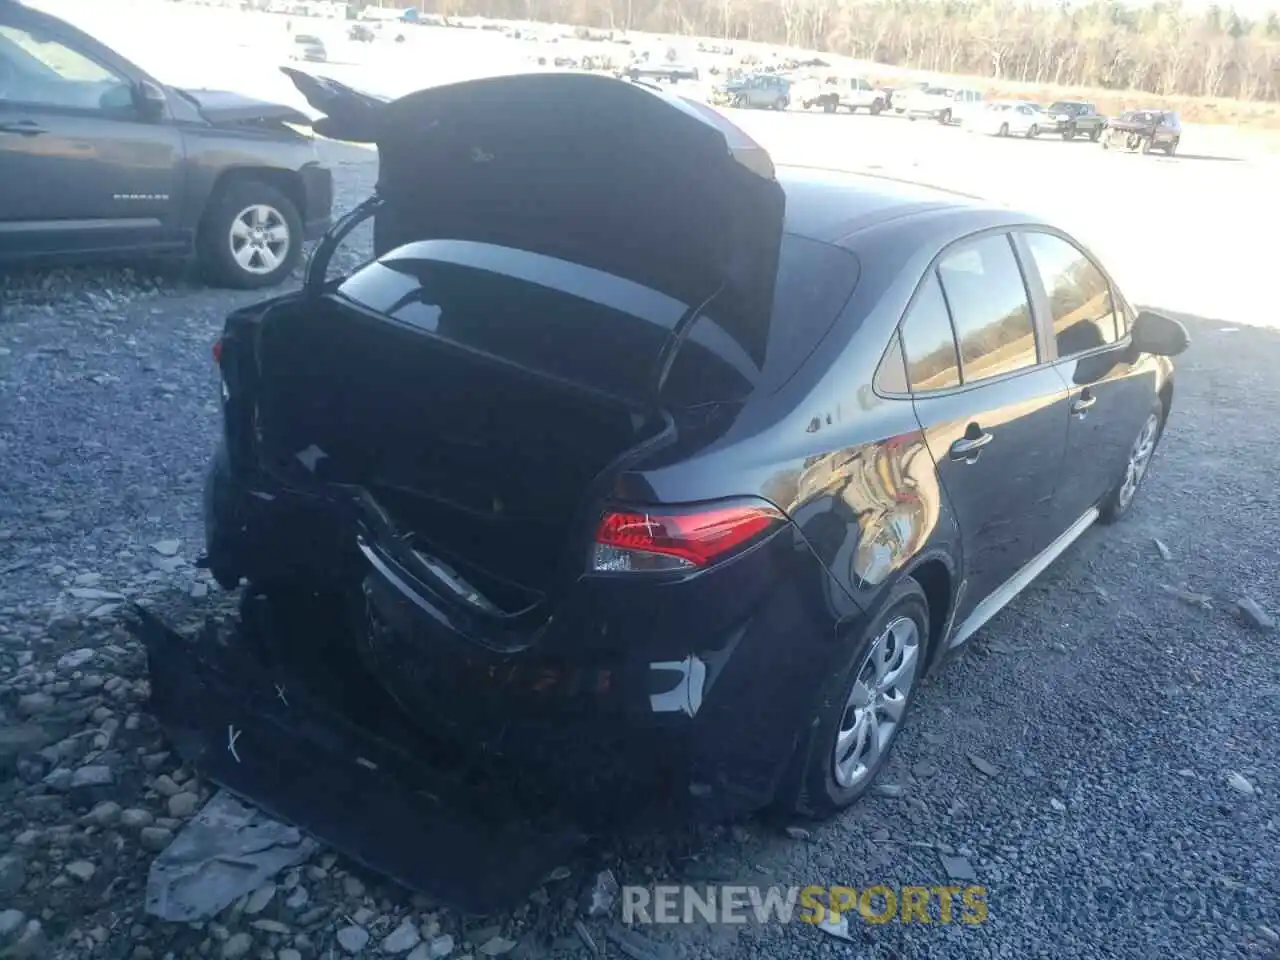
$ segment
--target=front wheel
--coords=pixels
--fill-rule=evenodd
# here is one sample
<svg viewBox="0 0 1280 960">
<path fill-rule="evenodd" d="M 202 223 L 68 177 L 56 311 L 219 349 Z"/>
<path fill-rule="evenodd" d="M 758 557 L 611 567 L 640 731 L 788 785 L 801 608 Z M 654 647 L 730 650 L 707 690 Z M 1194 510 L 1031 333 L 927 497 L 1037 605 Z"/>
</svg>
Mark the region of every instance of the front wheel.
<svg viewBox="0 0 1280 960">
<path fill-rule="evenodd" d="M 888 760 L 923 674 L 927 655 L 929 614 L 927 599 L 917 581 L 907 577 L 894 587 L 880 612 L 863 630 L 851 647 L 849 657 L 821 693 L 808 736 L 779 794 L 779 802 L 793 813 L 811 817 L 828 817 L 846 808 L 868 791 Z"/>
<path fill-rule="evenodd" d="M 1000 127 L 997 135 L 1000 137 L 1008 137 L 1010 132 L 1008 123 L 1003 123 Z"/>
<path fill-rule="evenodd" d="M 837 104 L 834 100 L 825 100 L 822 105 L 824 113 L 832 114 L 836 112 Z"/>
<path fill-rule="evenodd" d="M 291 199 L 274 186 L 254 180 L 241 180 L 232 182 L 220 189 L 208 206 L 202 219 L 198 240 L 198 253 L 202 266 L 213 282 L 237 289 L 261 289 L 281 283 L 295 268 L 302 254 L 302 221 L 297 207 Z"/>
<path fill-rule="evenodd" d="M 1179 144 L 1179 140 L 1175 138 L 1165 147 L 1166 155 L 1171 157 L 1175 155 Z"/>
<path fill-rule="evenodd" d="M 870 112 L 872 116 L 878 116 L 883 111 L 884 107 L 880 101 L 874 101 L 870 107 Z"/>
<path fill-rule="evenodd" d="M 944 110 L 939 116 L 939 122 L 943 125 L 947 125 L 951 123 L 952 119 L 952 114 L 950 110 Z"/>
<path fill-rule="evenodd" d="M 1074 139 L 1077 133 L 1076 129 L 1072 124 L 1063 129 L 1062 134 L 1062 139 L 1069 141 Z"/>
<path fill-rule="evenodd" d="M 1091 129 L 1089 136 L 1090 140 L 1094 142 L 1098 141 L 1102 133 L 1102 129 L 1100 126 L 1096 126 Z"/>
<path fill-rule="evenodd" d="M 1026 132 L 1026 138 L 1031 139 L 1037 138 L 1039 134 L 1039 127 L 1033 123 Z"/>
<path fill-rule="evenodd" d="M 1115 523 L 1127 515 L 1141 486 L 1149 472 L 1150 465 L 1163 432 L 1164 412 L 1162 403 L 1156 399 L 1130 449 L 1123 471 L 1112 489 L 1100 504 L 1099 521 L 1105 524 Z"/>
</svg>

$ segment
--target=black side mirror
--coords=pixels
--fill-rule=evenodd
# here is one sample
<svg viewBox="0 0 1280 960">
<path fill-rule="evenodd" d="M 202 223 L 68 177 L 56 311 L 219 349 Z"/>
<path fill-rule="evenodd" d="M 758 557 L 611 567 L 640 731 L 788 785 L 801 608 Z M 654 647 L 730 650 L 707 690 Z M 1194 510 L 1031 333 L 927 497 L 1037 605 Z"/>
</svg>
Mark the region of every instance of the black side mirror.
<svg viewBox="0 0 1280 960">
<path fill-rule="evenodd" d="M 1170 357 L 1179 355 L 1187 349 L 1190 343 L 1189 333 L 1181 322 L 1154 312 L 1145 310 L 1139 312 L 1133 323 L 1131 338 L 1134 348 L 1141 353 Z"/>
<path fill-rule="evenodd" d="M 140 116 L 144 121 L 153 122 L 161 119 L 166 115 L 167 105 L 167 95 L 161 87 L 149 81 L 141 81 L 134 87 L 134 102 Z"/>
</svg>

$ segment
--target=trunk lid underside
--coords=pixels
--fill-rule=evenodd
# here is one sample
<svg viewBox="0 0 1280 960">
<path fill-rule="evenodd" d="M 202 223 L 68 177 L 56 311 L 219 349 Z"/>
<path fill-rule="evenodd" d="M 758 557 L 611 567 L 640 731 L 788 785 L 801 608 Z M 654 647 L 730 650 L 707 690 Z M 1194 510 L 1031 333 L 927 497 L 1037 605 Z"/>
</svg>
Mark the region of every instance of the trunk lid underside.
<svg viewBox="0 0 1280 960">
<path fill-rule="evenodd" d="M 549 255 L 629 279 L 694 307 L 716 294 L 718 320 L 760 367 L 763 363 L 786 204 L 767 153 L 721 115 L 692 102 L 620 80 L 583 74 L 535 74 L 481 79 L 424 89 L 387 103 L 329 80 L 285 70 L 314 108 L 326 115 L 314 128 L 326 136 L 377 144 L 380 164 L 378 194 L 384 201 L 374 221 L 375 251 L 380 255 L 406 243 L 435 238 L 478 241 Z"/>
</svg>

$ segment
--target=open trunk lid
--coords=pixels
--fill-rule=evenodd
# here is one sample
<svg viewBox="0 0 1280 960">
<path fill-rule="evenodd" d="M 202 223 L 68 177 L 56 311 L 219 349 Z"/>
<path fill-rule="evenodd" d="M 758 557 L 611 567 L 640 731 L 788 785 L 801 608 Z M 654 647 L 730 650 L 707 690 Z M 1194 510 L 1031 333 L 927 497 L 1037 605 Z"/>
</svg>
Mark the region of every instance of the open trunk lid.
<svg viewBox="0 0 1280 960">
<path fill-rule="evenodd" d="M 380 159 L 378 193 L 383 202 L 373 222 L 377 254 L 426 238 L 474 241 L 534 252 L 594 268 L 657 290 L 693 308 L 714 298 L 717 320 L 759 367 L 764 362 L 786 201 L 766 151 L 712 109 L 640 84 L 585 74 L 533 74 L 480 79 L 426 89 L 390 101 L 284 67 L 310 104 L 326 116 L 313 127 L 327 137 L 376 144 Z"/>
</svg>

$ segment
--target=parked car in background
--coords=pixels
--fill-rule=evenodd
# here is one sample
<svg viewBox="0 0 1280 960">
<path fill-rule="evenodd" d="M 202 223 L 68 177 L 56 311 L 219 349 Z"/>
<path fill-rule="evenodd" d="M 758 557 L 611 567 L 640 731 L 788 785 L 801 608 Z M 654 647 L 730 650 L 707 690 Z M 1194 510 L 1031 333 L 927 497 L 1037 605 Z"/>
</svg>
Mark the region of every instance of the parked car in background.
<svg viewBox="0 0 1280 960">
<path fill-rule="evenodd" d="M 322 41 L 318 36 L 307 34 L 298 34 L 293 37 L 290 53 L 290 59 L 307 62 L 328 62 L 327 49 Z"/>
<path fill-rule="evenodd" d="M 943 124 L 949 124 L 955 121 L 963 121 L 979 111 L 984 100 L 983 93 L 972 89 L 931 86 L 910 97 L 906 105 L 906 113 L 909 119 L 927 118 L 934 119 Z"/>
<path fill-rule="evenodd" d="M 759 72 L 728 81 L 713 88 L 710 99 L 713 104 L 742 108 L 758 108 L 780 110 L 786 110 L 791 102 L 791 80 L 774 73 Z"/>
<path fill-rule="evenodd" d="M 901 115 L 905 114 L 912 100 L 917 97 L 932 85 L 928 82 L 917 82 L 899 87 L 891 88 L 888 92 L 891 109 L 897 114 Z"/>
<path fill-rule="evenodd" d="M 304 289 L 235 311 L 216 346 L 225 439 L 208 472 L 206 564 L 222 586 L 245 586 L 246 619 L 263 630 L 219 643 L 188 643 L 152 623 L 146 635 L 153 706 L 202 775 L 374 866 L 459 896 L 454 862 L 412 855 L 448 807 L 414 805 L 413 734 L 376 732 L 389 715 L 448 743 L 451 771 L 481 764 L 509 793 L 545 783 L 588 817 L 670 802 L 717 817 L 773 804 L 808 815 L 832 815 L 866 794 L 886 764 L 923 680 L 1095 523 L 1120 521 L 1134 506 L 1174 401 L 1174 355 L 1186 348 L 1186 330 L 1172 319 L 1133 310 L 1101 263 L 1072 237 L 1034 215 L 899 181 L 825 170 L 777 168 L 764 150 L 716 111 L 658 89 L 585 74 L 546 73 L 436 86 L 381 105 L 332 83 L 299 82 L 334 137 L 378 143 L 378 202 L 359 206 L 316 251 Z M 329 258 L 345 231 L 372 217 L 375 257 L 348 275 L 327 279 Z M 540 879 L 553 864 L 516 865 L 505 846 L 503 864 Z M 351 817 L 362 797 L 395 815 Z M 228 728 L 244 732 L 243 763 L 227 749 Z M 311 706 L 331 690 L 325 730 Z M 429 119 L 443 135 L 420 136 Z"/>
<path fill-rule="evenodd" d="M 300 261 L 304 240 L 320 236 L 329 225 L 332 195 L 331 171 L 320 161 L 314 140 L 288 125 L 308 125 L 311 119 L 296 109 L 227 92 L 168 87 L 82 31 L 54 17 L 19 4 L 0 1 L 0 261 L 11 264 L 94 259 L 110 255 L 197 255 L 210 280 L 235 287 L 258 288 L 282 282 Z"/>
<path fill-rule="evenodd" d="M 974 132 L 1003 137 L 1016 136 L 1036 138 L 1042 130 L 1047 119 L 1037 105 L 1027 101 L 995 101 L 986 103 L 983 108 L 972 115 L 965 122 L 965 127 Z"/>
<path fill-rule="evenodd" d="M 1154 150 L 1160 150 L 1172 157 L 1179 146 L 1182 130 L 1179 116 L 1176 112 L 1156 109 L 1128 110 L 1118 117 L 1108 120 L 1101 139 L 1103 149 L 1117 148 L 1148 153 Z"/>
<path fill-rule="evenodd" d="M 821 79 L 814 79 L 803 85 L 793 87 L 792 100 L 806 109 L 819 108 L 829 113 L 845 110 L 851 113 L 863 110 L 877 116 L 886 108 L 887 98 L 883 92 L 861 77 L 841 76 L 829 76 Z"/>
<path fill-rule="evenodd" d="M 371 43 L 375 41 L 377 35 L 374 29 L 366 23 L 357 22 L 351 25 L 348 31 L 348 39 L 357 42 Z"/>
<path fill-rule="evenodd" d="M 670 83 L 675 83 L 681 80 L 697 81 L 701 76 L 696 66 L 676 62 L 656 61 L 648 62 L 635 62 L 622 69 L 621 74 L 629 79 L 636 80 L 642 79 L 661 80 Z"/>
<path fill-rule="evenodd" d="M 1071 140 L 1078 136 L 1088 136 L 1092 141 L 1097 141 L 1106 125 L 1108 118 L 1098 113 L 1094 104 L 1086 101 L 1056 101 L 1043 111 L 1045 116 L 1040 128 L 1045 132 L 1057 132 L 1066 140 Z"/>
</svg>

